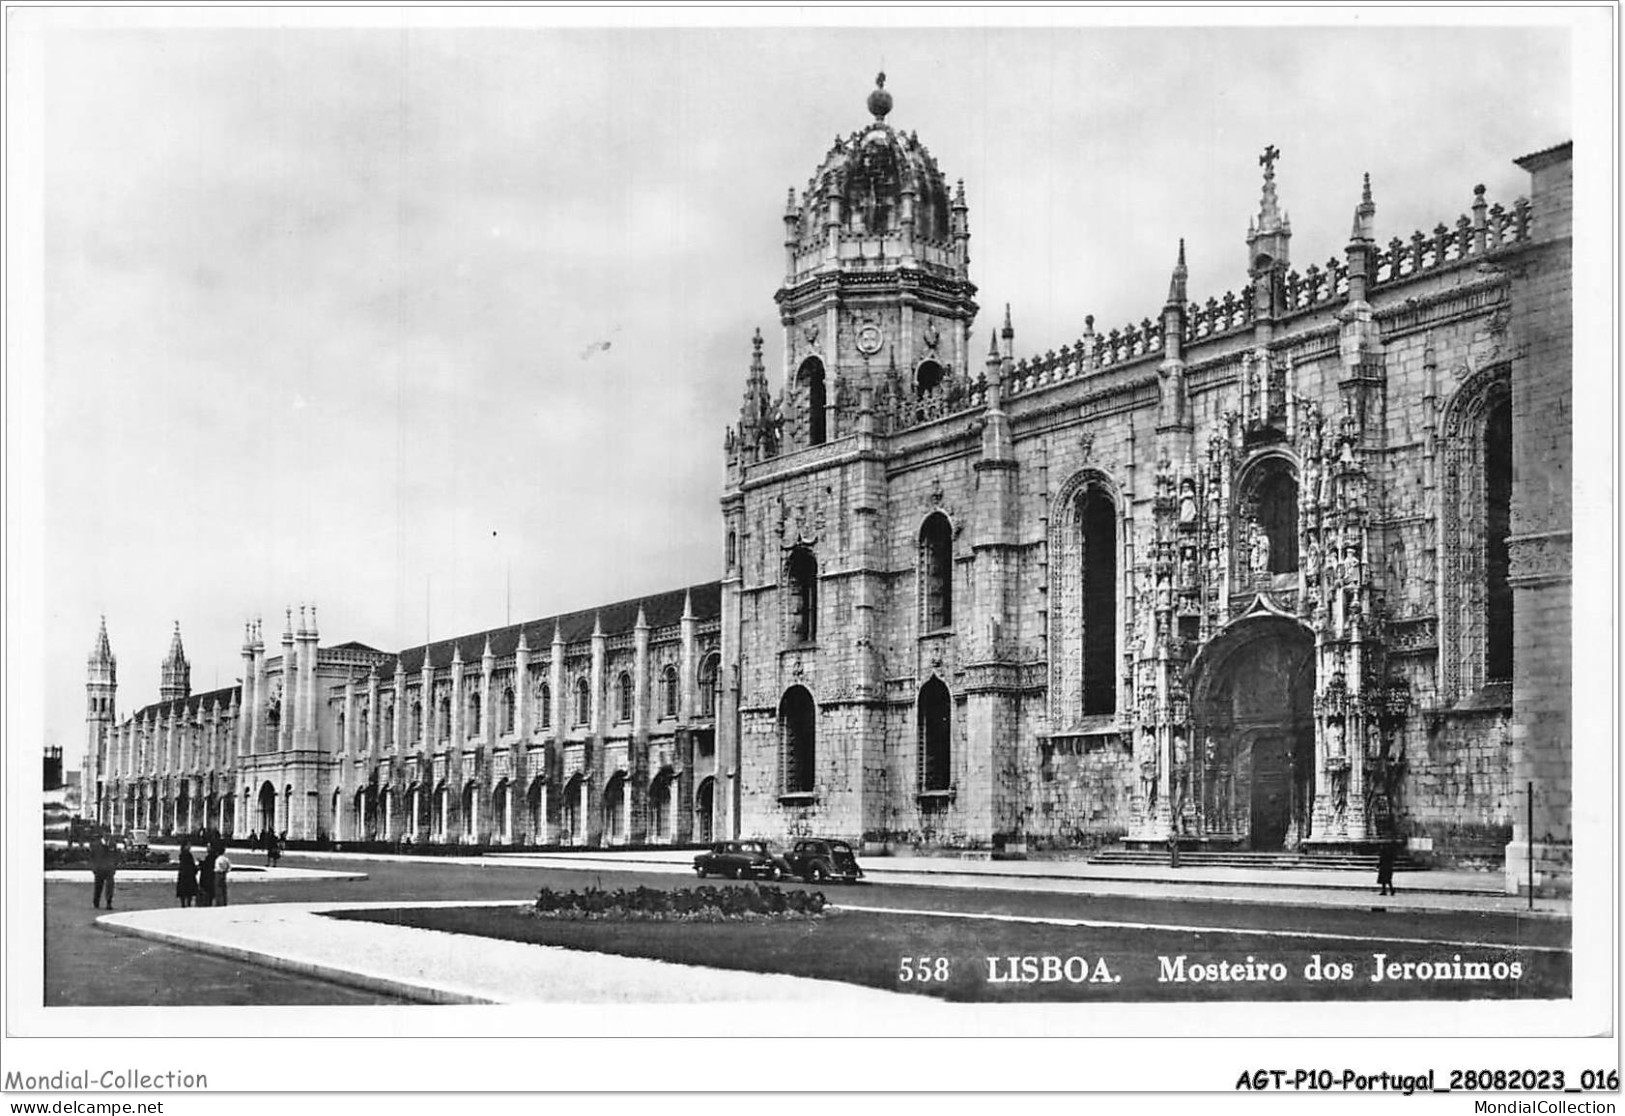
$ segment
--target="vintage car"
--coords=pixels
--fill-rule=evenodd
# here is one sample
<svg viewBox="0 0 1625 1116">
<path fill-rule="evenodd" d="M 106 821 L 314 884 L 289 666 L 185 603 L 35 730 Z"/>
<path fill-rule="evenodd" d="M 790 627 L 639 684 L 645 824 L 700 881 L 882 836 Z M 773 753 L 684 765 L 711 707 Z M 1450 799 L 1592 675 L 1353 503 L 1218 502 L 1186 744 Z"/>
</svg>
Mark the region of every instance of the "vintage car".
<svg viewBox="0 0 1625 1116">
<path fill-rule="evenodd" d="M 799 840 L 785 857 L 790 872 L 811 883 L 821 883 L 827 880 L 854 882 L 863 878 L 864 874 L 857 862 L 851 845 L 843 840 L 814 838 Z"/>
<path fill-rule="evenodd" d="M 790 873 L 785 860 L 775 852 L 766 840 L 740 840 L 715 843 L 710 850 L 696 856 L 694 866 L 697 874 L 701 879 L 713 874 L 734 878 L 764 877 L 777 880 Z"/>
</svg>

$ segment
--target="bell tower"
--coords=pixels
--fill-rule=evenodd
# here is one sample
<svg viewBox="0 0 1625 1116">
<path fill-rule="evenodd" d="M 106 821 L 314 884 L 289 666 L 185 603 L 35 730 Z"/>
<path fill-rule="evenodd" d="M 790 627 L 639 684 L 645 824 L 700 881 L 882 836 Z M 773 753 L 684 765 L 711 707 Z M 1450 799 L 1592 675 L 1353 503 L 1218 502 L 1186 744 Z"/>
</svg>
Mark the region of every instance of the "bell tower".
<svg viewBox="0 0 1625 1116">
<path fill-rule="evenodd" d="M 888 122 L 894 102 L 881 73 L 866 103 L 872 120 L 846 138 L 837 138 L 800 196 L 791 188 L 784 215 L 785 279 L 776 295 L 784 337 L 785 371 L 782 452 L 791 452 L 855 433 L 861 393 L 868 389 L 882 411 L 886 403 L 952 389 L 969 381 L 968 333 L 977 311 L 974 285 L 968 279 L 968 225 L 963 183 L 951 189 L 927 148 L 911 132 L 904 133 Z"/>
<path fill-rule="evenodd" d="M 116 659 L 111 651 L 104 617 L 102 617 L 96 641 L 87 660 L 86 748 L 81 789 L 84 815 L 95 820 L 102 820 L 101 784 L 108 766 L 108 731 L 114 723 L 116 694 Z"/>
</svg>

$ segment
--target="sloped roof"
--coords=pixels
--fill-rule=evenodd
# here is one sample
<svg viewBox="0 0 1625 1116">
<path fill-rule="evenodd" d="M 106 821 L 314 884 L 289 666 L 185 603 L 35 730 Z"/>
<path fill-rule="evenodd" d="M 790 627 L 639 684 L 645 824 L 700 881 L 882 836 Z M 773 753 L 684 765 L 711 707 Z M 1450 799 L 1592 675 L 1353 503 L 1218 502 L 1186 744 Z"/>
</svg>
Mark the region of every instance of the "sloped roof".
<svg viewBox="0 0 1625 1116">
<path fill-rule="evenodd" d="M 588 640 L 599 623 L 606 637 L 633 631 L 640 607 L 651 630 L 676 625 L 683 616 L 685 597 L 689 599 L 694 618 L 700 623 L 720 617 L 720 581 L 714 581 L 555 616 L 546 617 L 404 649 L 377 666 L 380 677 L 394 674 L 398 662 L 409 675 L 421 671 L 426 651 L 433 669 L 449 665 L 458 650 L 464 663 L 476 663 L 482 658 L 488 637 L 493 655 L 498 658 L 514 655 L 522 631 L 532 653 L 542 652 L 551 646 L 556 626 L 566 644 Z"/>
<path fill-rule="evenodd" d="M 150 715 L 155 715 L 160 719 L 166 719 L 172 711 L 183 711 L 193 713 L 207 709 L 217 698 L 223 708 L 230 706 L 240 692 L 240 684 L 192 695 L 186 698 L 149 704 L 135 713 L 133 717 L 138 720 L 145 719 Z"/>
</svg>

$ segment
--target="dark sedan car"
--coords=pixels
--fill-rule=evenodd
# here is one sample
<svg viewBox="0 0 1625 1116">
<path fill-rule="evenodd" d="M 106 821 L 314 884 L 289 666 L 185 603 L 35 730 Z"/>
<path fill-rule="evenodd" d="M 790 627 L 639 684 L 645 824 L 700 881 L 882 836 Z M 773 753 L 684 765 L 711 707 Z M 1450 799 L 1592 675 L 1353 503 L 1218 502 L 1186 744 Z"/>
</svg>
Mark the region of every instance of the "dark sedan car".
<svg viewBox="0 0 1625 1116">
<path fill-rule="evenodd" d="M 715 874 L 732 878 L 762 877 L 777 880 L 790 873 L 785 860 L 775 852 L 765 840 L 742 840 L 715 843 L 710 850 L 696 856 L 694 865 L 696 873 L 702 878 Z"/>
<path fill-rule="evenodd" d="M 811 883 L 820 883 L 831 879 L 852 882 L 863 879 L 864 874 L 857 862 L 851 846 L 846 841 L 830 839 L 801 839 L 785 857 L 790 872 Z"/>
</svg>

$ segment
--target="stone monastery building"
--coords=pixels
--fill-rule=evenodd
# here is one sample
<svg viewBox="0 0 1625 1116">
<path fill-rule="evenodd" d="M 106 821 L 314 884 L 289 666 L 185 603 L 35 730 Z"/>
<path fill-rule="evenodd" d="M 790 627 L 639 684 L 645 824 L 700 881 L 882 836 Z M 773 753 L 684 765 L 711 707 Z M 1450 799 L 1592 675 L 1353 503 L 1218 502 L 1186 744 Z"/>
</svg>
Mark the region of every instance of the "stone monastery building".
<svg viewBox="0 0 1625 1116">
<path fill-rule="evenodd" d="M 1480 188 L 1432 229 L 1382 238 L 1371 184 L 1350 183 L 1351 232 L 1341 257 L 1297 267 L 1268 148 L 1237 291 L 1192 298 L 1180 244 L 1158 312 L 1047 353 L 1018 356 L 1009 317 L 978 346 L 967 198 L 914 135 L 895 129 L 883 80 L 867 100 L 871 119 L 828 151 L 783 214 L 783 381 L 775 392 L 756 337 L 738 423 L 727 430 L 721 581 L 390 653 L 353 643 L 320 646 L 314 609 L 288 612 L 279 654 L 269 656 L 258 621 L 245 631 L 241 686 L 193 695 L 177 629 L 158 702 L 120 718 L 105 623 L 90 660 L 88 775 L 99 817 L 117 826 L 285 830 L 290 837 L 596 845 L 824 833 L 865 840 L 987 850 L 1166 841 L 1257 849 L 1344 850 L 1395 837 L 1428 838 L 1437 851 L 1504 846 L 1509 881 L 1521 879 L 1531 848 L 1546 881 L 1561 889 L 1570 873 L 1571 145 L 1528 154 L 1529 198 L 1493 203 Z M 1534 832 L 1524 825 L 1526 784 L 1534 783 Z"/>
</svg>

